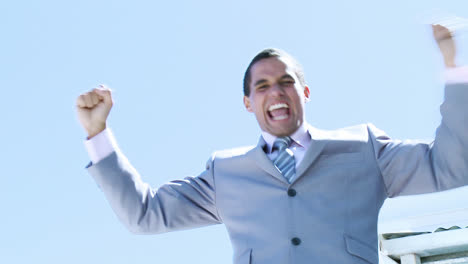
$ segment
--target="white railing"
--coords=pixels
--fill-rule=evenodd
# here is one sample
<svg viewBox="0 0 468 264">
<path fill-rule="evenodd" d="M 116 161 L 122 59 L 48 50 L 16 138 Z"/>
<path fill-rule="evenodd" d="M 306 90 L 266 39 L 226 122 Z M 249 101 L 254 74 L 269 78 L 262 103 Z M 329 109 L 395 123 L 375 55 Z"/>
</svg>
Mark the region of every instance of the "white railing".
<svg viewBox="0 0 468 264">
<path fill-rule="evenodd" d="M 468 228 L 438 232 L 391 239 L 387 240 L 382 236 L 379 237 L 381 260 L 382 263 L 387 264 L 394 260 L 399 260 L 403 264 L 419 264 L 424 263 L 431 264 L 468 263 Z"/>
</svg>

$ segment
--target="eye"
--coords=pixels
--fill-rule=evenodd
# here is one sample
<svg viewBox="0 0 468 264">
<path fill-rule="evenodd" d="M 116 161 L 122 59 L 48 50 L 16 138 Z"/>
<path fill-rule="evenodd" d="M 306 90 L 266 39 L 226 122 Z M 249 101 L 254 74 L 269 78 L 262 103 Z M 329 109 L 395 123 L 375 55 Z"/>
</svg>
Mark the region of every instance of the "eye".
<svg viewBox="0 0 468 264">
<path fill-rule="evenodd" d="M 264 90 L 268 88 L 268 85 L 264 84 L 265 85 L 261 85 L 256 88 L 258 90 Z"/>
<path fill-rule="evenodd" d="M 281 82 L 281 85 L 286 86 L 293 85 L 295 82 L 292 80 L 285 80 Z"/>
</svg>

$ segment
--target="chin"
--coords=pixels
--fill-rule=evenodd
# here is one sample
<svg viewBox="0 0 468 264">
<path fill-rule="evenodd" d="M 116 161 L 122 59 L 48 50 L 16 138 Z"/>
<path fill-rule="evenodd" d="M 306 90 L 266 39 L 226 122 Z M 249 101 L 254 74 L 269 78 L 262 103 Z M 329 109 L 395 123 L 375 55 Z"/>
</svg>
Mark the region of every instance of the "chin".
<svg viewBox="0 0 468 264">
<path fill-rule="evenodd" d="M 272 135 L 279 137 L 285 136 L 289 136 L 294 133 L 295 130 L 287 129 L 289 130 L 277 130 L 270 132 Z"/>
</svg>

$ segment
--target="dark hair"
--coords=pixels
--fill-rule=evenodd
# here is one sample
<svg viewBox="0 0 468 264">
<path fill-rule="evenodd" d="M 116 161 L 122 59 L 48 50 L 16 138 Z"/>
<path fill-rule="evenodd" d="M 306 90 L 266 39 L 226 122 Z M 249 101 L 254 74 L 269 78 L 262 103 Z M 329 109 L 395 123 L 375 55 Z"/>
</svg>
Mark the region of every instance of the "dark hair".
<svg viewBox="0 0 468 264">
<path fill-rule="evenodd" d="M 294 69 L 297 76 L 301 85 L 305 86 L 305 81 L 303 69 L 302 67 L 296 59 L 286 52 L 282 50 L 274 48 L 269 48 L 263 50 L 256 55 L 252 60 L 246 70 L 244 75 L 243 86 L 243 91 L 245 96 L 250 96 L 251 69 L 254 64 L 260 60 L 269 58 L 274 57 L 278 58 L 282 57 L 287 59 L 291 61 L 295 69 Z"/>
</svg>

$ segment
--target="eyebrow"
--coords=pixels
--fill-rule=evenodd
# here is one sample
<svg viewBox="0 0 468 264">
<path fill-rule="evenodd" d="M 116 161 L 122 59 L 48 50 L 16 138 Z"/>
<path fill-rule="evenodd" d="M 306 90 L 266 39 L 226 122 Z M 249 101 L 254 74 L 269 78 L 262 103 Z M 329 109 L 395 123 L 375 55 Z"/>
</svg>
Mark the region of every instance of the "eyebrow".
<svg viewBox="0 0 468 264">
<path fill-rule="evenodd" d="M 279 79 L 290 79 L 294 80 L 294 79 L 290 74 L 286 74 L 284 75 Z"/>
<path fill-rule="evenodd" d="M 262 79 L 258 80 L 256 83 L 255 81 L 254 87 L 256 87 L 256 86 L 269 82 L 265 79 Z M 290 79 L 294 80 L 294 79 L 290 74 L 286 74 L 282 76 L 281 76 L 280 80 L 285 79 Z"/>
<path fill-rule="evenodd" d="M 257 81 L 254 85 L 255 87 L 264 83 L 267 83 L 267 80 L 263 79 L 261 79 Z"/>
</svg>

